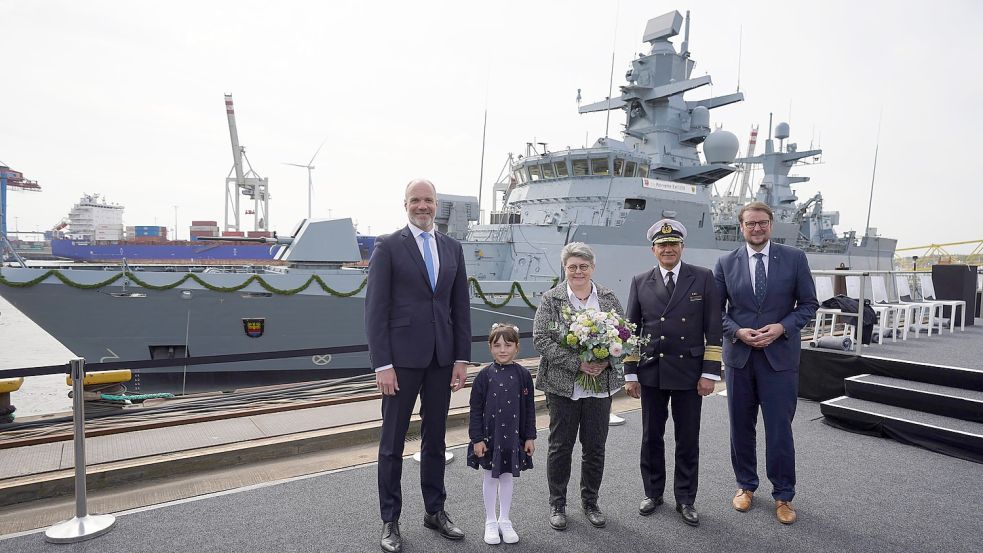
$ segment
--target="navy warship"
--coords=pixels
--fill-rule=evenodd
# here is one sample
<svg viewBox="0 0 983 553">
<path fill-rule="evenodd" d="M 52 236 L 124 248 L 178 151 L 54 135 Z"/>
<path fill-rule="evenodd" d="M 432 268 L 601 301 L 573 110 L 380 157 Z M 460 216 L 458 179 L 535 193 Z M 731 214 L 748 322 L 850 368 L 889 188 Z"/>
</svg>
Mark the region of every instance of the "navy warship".
<svg viewBox="0 0 983 553">
<path fill-rule="evenodd" d="M 694 77 L 688 41 L 689 18 L 679 49 L 671 40 L 683 30 L 684 16 L 674 11 L 648 21 L 642 38 L 651 49 L 633 59 L 619 97 L 579 107 L 581 113 L 621 111 L 626 117 L 620 140 L 604 136 L 588 147 L 554 151 L 528 144 L 524 154 L 511 159 L 507 172 L 496 184 L 488 223 L 480 222 L 478 198 L 438 195 L 437 229 L 461 240 L 467 262 L 474 334 L 485 335 L 493 322 L 509 321 L 530 332 L 538 298 L 562 278 L 559 252 L 566 243 L 578 241 L 592 245 L 599 259 L 595 278 L 613 289 L 624 302 L 631 276 L 651 267 L 652 259 L 644 232 L 655 221 L 667 216 L 683 221 L 688 230 L 686 258 L 689 263 L 712 267 L 718 257 L 742 244 L 735 211 L 752 196 L 771 205 L 777 216 L 772 239 L 806 250 L 813 268 L 890 269 L 897 241 L 874 236 L 836 235 L 837 212 L 824 211 L 820 195 L 800 204 L 791 185 L 808 179 L 789 175 L 795 163 L 821 154 L 785 143 L 789 126 L 779 123 L 763 154 L 737 159 L 739 140 L 727 130 L 711 130 L 710 111 L 744 99 L 740 92 L 694 101 L 684 100 L 684 93 L 711 84 L 709 75 Z M 0 268 L 0 295 L 80 357 L 93 361 L 139 360 L 299 349 L 365 344 L 363 321 L 364 286 L 369 268 L 350 266 L 360 259 L 352 220 L 304 220 L 290 236 L 262 239 L 281 248 L 275 257 L 285 264 L 243 271 L 184 273 L 152 267 L 119 266 L 112 272 L 77 269 L 51 270 L 20 266 Z M 185 393 L 348 376 L 371 371 L 365 352 L 275 360 L 135 370 L 132 391 Z M 714 191 L 717 181 L 760 163 L 765 174 L 756 190 L 724 195 Z M 475 361 L 487 360 L 484 348 L 475 348 Z M 525 352 L 535 351 L 530 341 L 523 342 Z"/>
</svg>

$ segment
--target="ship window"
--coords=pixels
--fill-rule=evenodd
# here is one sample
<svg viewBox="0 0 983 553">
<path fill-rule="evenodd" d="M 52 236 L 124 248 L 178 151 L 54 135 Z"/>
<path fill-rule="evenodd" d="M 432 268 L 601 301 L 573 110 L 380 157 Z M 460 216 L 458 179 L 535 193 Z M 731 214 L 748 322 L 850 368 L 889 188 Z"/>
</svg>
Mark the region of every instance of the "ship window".
<svg viewBox="0 0 983 553">
<path fill-rule="evenodd" d="M 620 158 L 615 158 L 614 165 L 614 170 L 613 174 L 617 176 L 621 175 L 624 165 L 624 160 Z"/>
<path fill-rule="evenodd" d="M 553 170 L 552 163 L 546 163 L 541 166 L 542 168 L 543 177 L 547 179 L 551 179 L 555 177 Z"/>
<path fill-rule="evenodd" d="M 638 176 L 644 178 L 648 178 L 649 174 L 649 165 L 647 164 L 640 164 L 638 167 Z"/>
<path fill-rule="evenodd" d="M 589 175 L 588 160 L 584 159 L 576 159 L 572 161 L 573 169 L 573 176 L 577 177 L 580 176 L 584 176 Z"/>
<path fill-rule="evenodd" d="M 525 184 L 527 181 L 527 176 L 524 170 L 521 169 L 516 172 L 518 179 L 521 184 Z"/>
<path fill-rule="evenodd" d="M 564 161 L 562 162 L 556 162 L 553 164 L 556 176 L 559 178 L 563 178 L 569 176 L 567 169 L 566 162 Z"/>
<path fill-rule="evenodd" d="M 528 168 L 530 176 L 530 181 L 536 181 L 541 179 L 542 177 L 540 173 L 539 165 L 529 165 Z"/>
<path fill-rule="evenodd" d="M 646 203 L 646 199 L 634 198 L 626 198 L 624 204 L 624 208 L 632 210 L 645 210 Z"/>
<path fill-rule="evenodd" d="M 636 166 L 638 164 L 634 161 L 627 161 L 625 168 L 624 175 L 626 177 L 635 177 Z"/>
<path fill-rule="evenodd" d="M 592 170 L 592 175 L 609 175 L 609 166 L 607 158 L 597 158 L 591 160 Z"/>
</svg>

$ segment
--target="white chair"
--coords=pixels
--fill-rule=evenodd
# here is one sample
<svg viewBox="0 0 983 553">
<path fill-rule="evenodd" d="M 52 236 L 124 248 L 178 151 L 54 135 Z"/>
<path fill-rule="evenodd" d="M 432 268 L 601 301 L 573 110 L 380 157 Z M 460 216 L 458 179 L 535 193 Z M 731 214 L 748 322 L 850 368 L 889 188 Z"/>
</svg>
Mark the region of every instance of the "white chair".
<svg viewBox="0 0 983 553">
<path fill-rule="evenodd" d="M 816 312 L 814 323 L 813 343 L 818 340 L 821 330 L 825 325 L 827 318 L 830 320 L 830 335 L 835 329 L 837 318 L 844 313 L 840 309 L 832 308 L 819 307 Z M 832 278 L 829 276 L 816 276 L 815 280 L 817 299 L 820 304 L 834 296 Z"/>
<path fill-rule="evenodd" d="M 895 307 L 887 305 L 879 305 L 871 298 L 871 308 L 878 314 L 878 319 L 875 325 L 874 332 L 878 337 L 880 343 L 883 343 L 885 329 L 889 330 L 892 341 L 897 342 L 897 336 L 901 327 L 899 324 L 899 310 Z M 846 276 L 847 296 L 855 298 L 860 298 L 860 287 L 861 281 L 859 276 Z M 904 332 L 904 339 L 906 340 L 908 332 Z"/>
<path fill-rule="evenodd" d="M 938 327 L 938 333 L 940 336 L 942 332 L 943 310 L 944 305 L 940 302 L 930 301 L 921 301 L 915 300 L 910 289 L 907 276 L 896 274 L 895 277 L 896 288 L 900 303 L 920 306 L 924 313 L 927 313 L 928 324 L 927 327 L 928 335 L 931 336 L 932 330 L 935 326 L 937 321 Z M 920 314 L 919 319 L 923 319 Z"/>
<path fill-rule="evenodd" d="M 915 318 L 916 312 L 920 313 L 920 309 L 916 306 L 911 304 L 904 304 L 891 302 L 888 295 L 884 278 L 882 275 L 871 275 L 872 305 L 894 308 L 897 314 L 895 328 L 900 327 L 902 332 L 902 339 L 907 340 L 909 329 L 913 327 L 916 328 L 915 337 L 918 338 L 918 331 L 922 326 L 921 317 Z"/>
<path fill-rule="evenodd" d="M 937 300 L 931 273 L 919 273 L 918 280 L 923 300 L 941 303 L 950 308 L 950 316 L 949 321 L 950 333 L 954 332 L 956 309 L 960 308 L 962 313 L 961 326 L 961 331 L 965 331 L 966 309 L 966 302 L 962 300 Z"/>
</svg>

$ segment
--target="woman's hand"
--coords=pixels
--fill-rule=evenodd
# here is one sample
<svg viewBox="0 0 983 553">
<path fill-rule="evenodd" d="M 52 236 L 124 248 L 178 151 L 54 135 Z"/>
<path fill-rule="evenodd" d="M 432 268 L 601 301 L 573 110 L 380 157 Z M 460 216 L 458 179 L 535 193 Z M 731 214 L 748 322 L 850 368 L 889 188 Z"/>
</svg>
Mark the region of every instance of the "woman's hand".
<svg viewBox="0 0 983 553">
<path fill-rule="evenodd" d="M 524 444 L 524 449 L 528 456 L 533 456 L 535 449 L 535 444 L 533 439 L 527 439 Z"/>
<path fill-rule="evenodd" d="M 580 371 L 590 376 L 598 376 L 606 369 L 609 364 L 607 360 L 603 361 L 595 361 L 591 362 L 583 361 L 581 362 Z"/>
<path fill-rule="evenodd" d="M 487 450 L 487 445 L 483 440 L 474 444 L 473 449 L 476 457 L 483 457 Z"/>
</svg>

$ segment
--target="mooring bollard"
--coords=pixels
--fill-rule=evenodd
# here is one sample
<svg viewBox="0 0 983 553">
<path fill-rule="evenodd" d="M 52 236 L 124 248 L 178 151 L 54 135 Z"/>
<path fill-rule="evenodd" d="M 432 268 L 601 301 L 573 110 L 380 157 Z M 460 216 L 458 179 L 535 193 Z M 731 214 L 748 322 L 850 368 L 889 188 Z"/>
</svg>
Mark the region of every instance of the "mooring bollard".
<svg viewBox="0 0 983 553">
<path fill-rule="evenodd" d="M 74 437 L 76 516 L 51 527 L 45 532 L 45 540 L 54 543 L 73 543 L 93 538 L 106 533 L 112 529 L 116 521 L 114 515 L 89 515 L 87 511 L 85 436 L 85 424 L 83 390 L 84 368 L 84 359 L 74 359 L 69 362 L 73 387 Z"/>
</svg>

